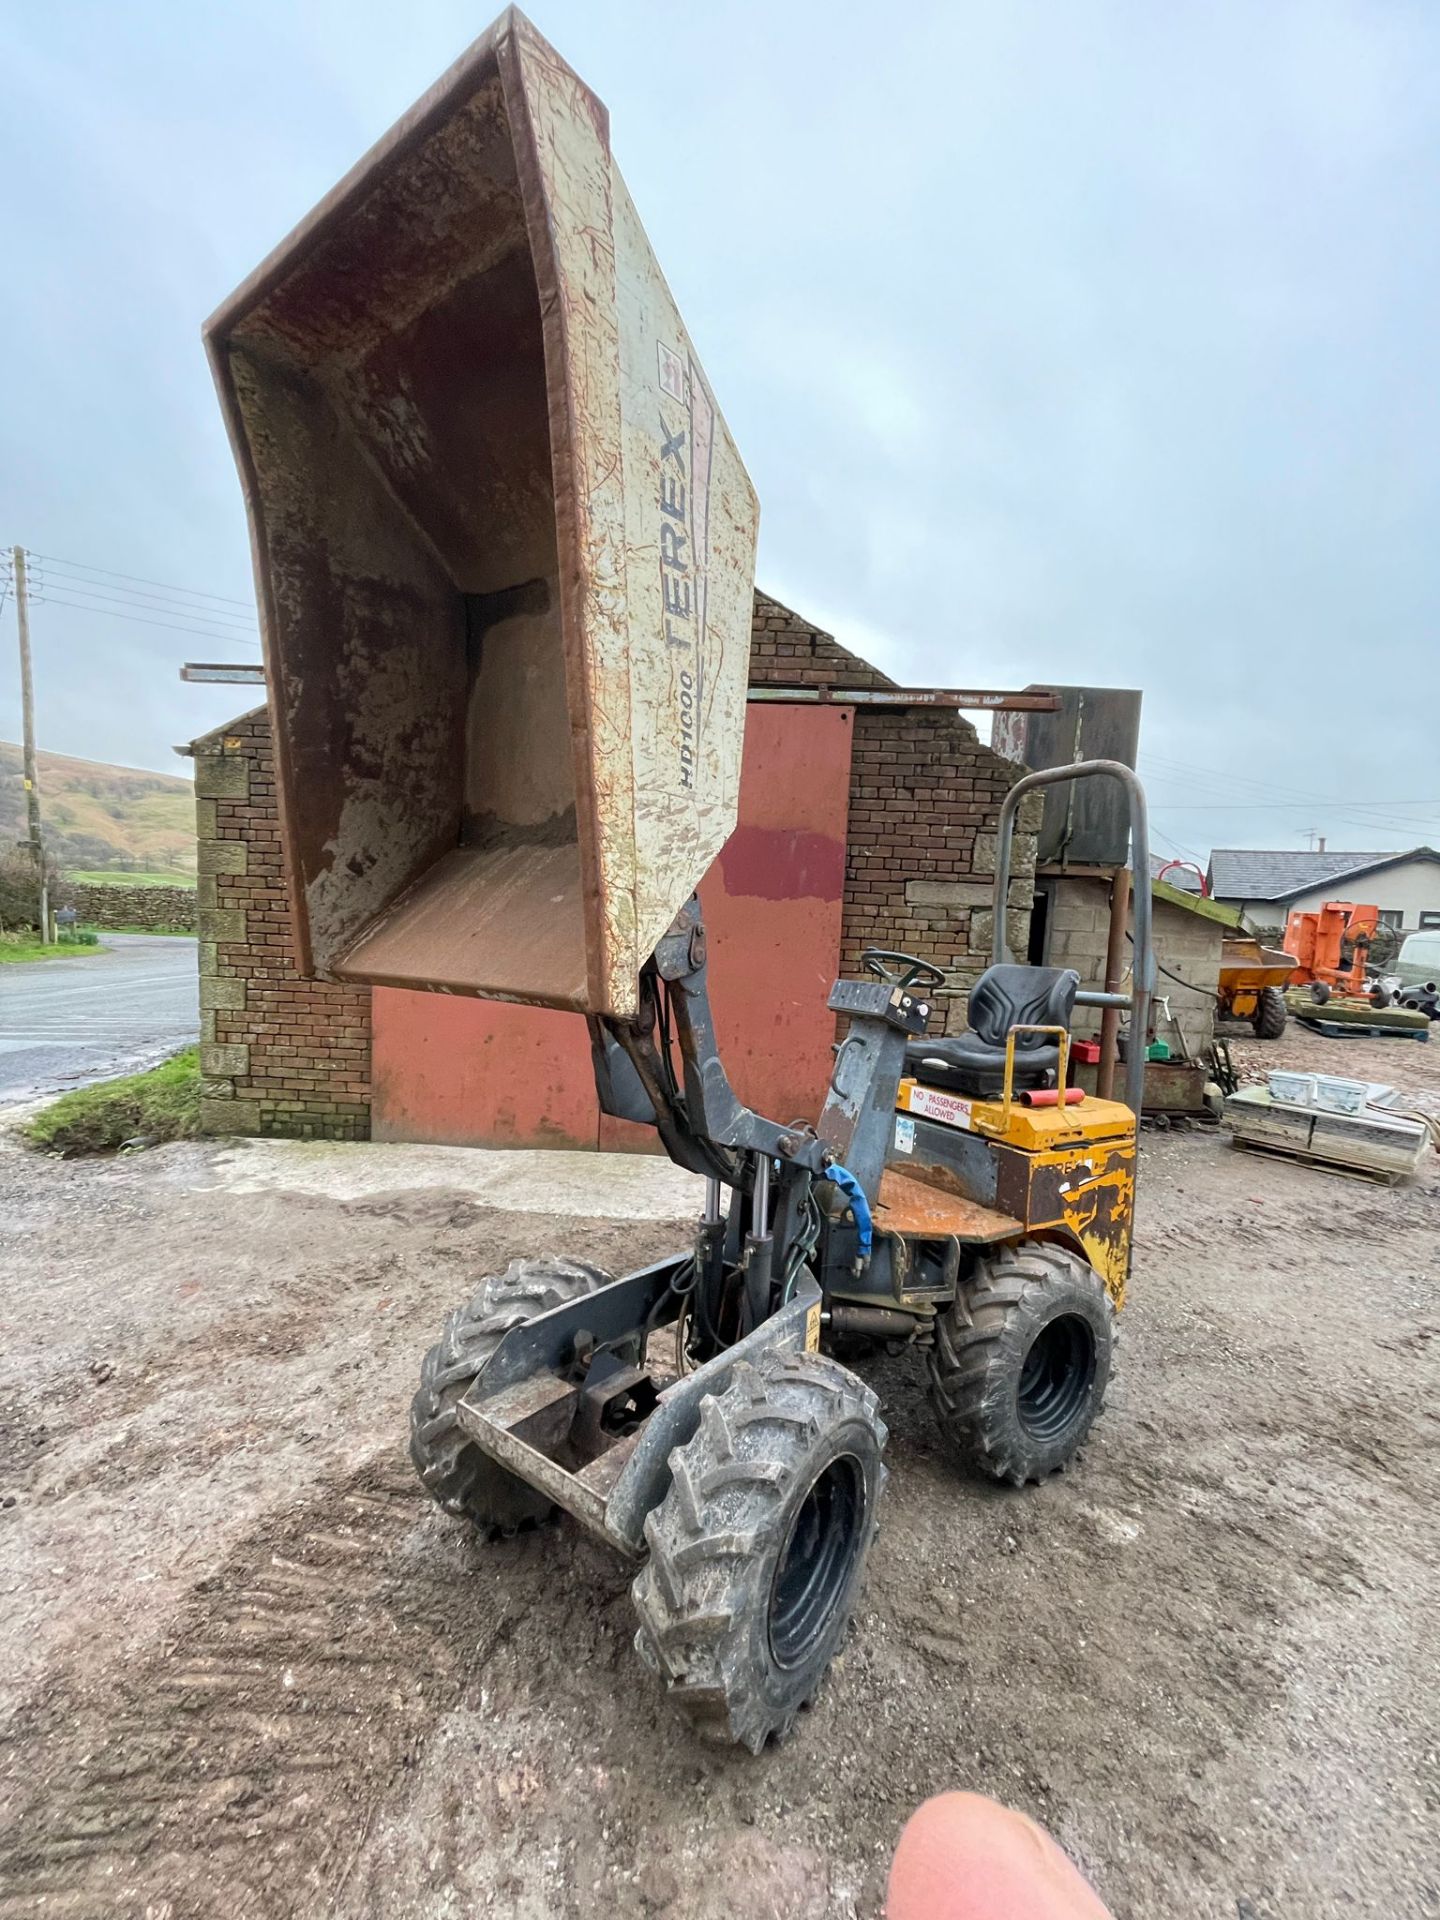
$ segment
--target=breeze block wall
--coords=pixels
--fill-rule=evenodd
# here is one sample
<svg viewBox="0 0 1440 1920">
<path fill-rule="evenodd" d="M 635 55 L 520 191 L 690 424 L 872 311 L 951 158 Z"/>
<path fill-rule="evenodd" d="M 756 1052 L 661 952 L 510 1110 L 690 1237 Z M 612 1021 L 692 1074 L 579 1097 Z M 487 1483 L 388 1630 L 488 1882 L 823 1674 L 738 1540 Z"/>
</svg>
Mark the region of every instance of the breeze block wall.
<svg viewBox="0 0 1440 1920">
<path fill-rule="evenodd" d="M 1224 925 L 1207 913 L 1178 905 L 1154 894 L 1152 898 L 1152 935 L 1157 963 L 1167 971 L 1157 978 L 1150 1032 L 1174 1047 L 1178 1037 L 1189 1057 L 1198 1059 L 1213 1040 Z M 1046 937 L 1046 964 L 1075 968 L 1084 987 L 1103 988 L 1110 917 L 1111 884 L 1107 878 L 1075 874 L 1058 874 L 1041 882 L 1052 892 Z M 1100 1033 L 1101 1009 L 1077 1007 L 1071 1029 L 1077 1037 L 1092 1037 Z M 1128 923 L 1133 935 L 1133 908 Z"/>
<path fill-rule="evenodd" d="M 295 969 L 282 864 L 269 717 L 264 706 L 193 743 L 197 818 L 197 909 L 200 971 L 202 1126 L 206 1132 L 357 1139 L 369 1136 L 370 991 L 303 979 Z"/>
<path fill-rule="evenodd" d="M 193 743 L 197 804 L 203 1096 L 202 1123 L 207 1132 L 365 1138 L 369 1130 L 370 999 L 368 990 L 305 981 L 295 972 L 283 878 L 269 719 L 263 706 Z M 966 994 L 990 957 L 996 818 L 1005 793 L 1023 770 L 980 743 L 973 726 L 953 710 L 858 706 L 855 714 L 840 971 L 856 975 L 865 946 L 889 946 L 933 961 L 951 977 L 930 1026 L 936 1032 L 962 1029 Z M 894 682 L 777 600 L 756 593 L 751 662 L 751 685 L 855 691 L 893 688 Z M 1040 799 L 1022 809 L 1010 891 L 1011 949 L 1025 954 Z"/>
</svg>

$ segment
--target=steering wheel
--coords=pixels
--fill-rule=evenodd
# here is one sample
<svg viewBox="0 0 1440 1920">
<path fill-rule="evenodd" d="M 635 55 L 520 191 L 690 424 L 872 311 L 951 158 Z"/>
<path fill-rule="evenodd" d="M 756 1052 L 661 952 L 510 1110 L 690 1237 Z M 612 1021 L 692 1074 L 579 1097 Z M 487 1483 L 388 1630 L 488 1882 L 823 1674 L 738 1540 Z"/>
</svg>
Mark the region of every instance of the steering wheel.
<svg viewBox="0 0 1440 1920">
<path fill-rule="evenodd" d="M 868 947 L 861 955 L 862 964 L 868 971 L 887 984 L 902 987 L 938 987 L 944 985 L 947 977 L 944 971 L 927 961 L 902 952 Z"/>
</svg>

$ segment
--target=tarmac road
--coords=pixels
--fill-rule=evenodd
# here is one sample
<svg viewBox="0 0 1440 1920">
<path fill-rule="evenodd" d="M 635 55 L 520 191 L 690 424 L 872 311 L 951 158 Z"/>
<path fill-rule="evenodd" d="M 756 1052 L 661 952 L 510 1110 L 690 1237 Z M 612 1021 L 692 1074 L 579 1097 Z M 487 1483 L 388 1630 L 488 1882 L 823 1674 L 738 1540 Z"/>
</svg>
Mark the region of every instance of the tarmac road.
<svg viewBox="0 0 1440 1920">
<path fill-rule="evenodd" d="M 191 938 L 107 933 L 100 938 L 107 952 L 0 967 L 0 1103 L 22 1102 L 97 1080 L 144 1069 L 198 1038 L 197 942 Z"/>
</svg>

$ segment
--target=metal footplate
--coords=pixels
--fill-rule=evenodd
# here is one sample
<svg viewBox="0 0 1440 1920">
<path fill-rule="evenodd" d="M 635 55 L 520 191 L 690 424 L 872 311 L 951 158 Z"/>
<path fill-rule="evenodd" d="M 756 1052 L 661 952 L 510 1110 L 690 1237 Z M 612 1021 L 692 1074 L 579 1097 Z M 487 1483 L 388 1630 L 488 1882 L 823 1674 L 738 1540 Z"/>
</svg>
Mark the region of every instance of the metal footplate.
<svg viewBox="0 0 1440 1920">
<path fill-rule="evenodd" d="M 668 1259 L 511 1329 L 457 1409 L 460 1426 L 482 1451 L 527 1484 L 540 1490 L 600 1539 L 633 1558 L 644 1554 L 644 1518 L 665 1494 L 672 1450 L 694 1436 L 704 1398 L 725 1392 L 739 1366 L 772 1351 L 818 1347 L 822 1291 L 810 1276 L 802 1275 L 792 1299 L 752 1333 L 694 1371 L 659 1388 L 645 1368 L 623 1354 L 647 1326 L 653 1331 L 674 1320 L 680 1301 L 668 1289 L 683 1260 Z"/>
</svg>

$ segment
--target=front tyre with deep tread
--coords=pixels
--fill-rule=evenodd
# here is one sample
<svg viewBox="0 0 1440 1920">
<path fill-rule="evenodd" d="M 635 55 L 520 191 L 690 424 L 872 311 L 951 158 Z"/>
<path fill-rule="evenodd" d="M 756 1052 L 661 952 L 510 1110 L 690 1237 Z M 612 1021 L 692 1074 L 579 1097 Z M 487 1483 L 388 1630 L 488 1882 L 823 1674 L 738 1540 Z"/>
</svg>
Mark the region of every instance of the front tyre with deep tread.
<svg viewBox="0 0 1440 1920">
<path fill-rule="evenodd" d="M 485 1278 L 468 1304 L 448 1314 L 440 1340 L 425 1355 L 410 1418 L 410 1458 L 426 1490 L 451 1515 L 468 1519 L 486 1536 L 510 1534 L 549 1517 L 555 1508 L 548 1498 L 499 1466 L 466 1436 L 458 1421 L 457 1407 L 503 1337 L 512 1327 L 610 1284 L 613 1276 L 587 1263 L 560 1257 L 515 1258 L 503 1272 Z"/>
<path fill-rule="evenodd" d="M 1283 1036 L 1288 1020 L 1288 1009 L 1283 990 L 1277 987 L 1265 987 L 1260 990 L 1255 1011 L 1252 1017 L 1252 1027 L 1257 1037 L 1263 1039 L 1275 1039 Z"/>
<path fill-rule="evenodd" d="M 1006 1247 L 981 1261 L 936 1325 L 936 1342 L 929 1355 L 930 1397 L 948 1447 L 961 1466 L 1018 1487 L 1041 1480 L 1071 1464 L 1101 1409 L 1114 1351 L 1114 1306 L 1100 1276 L 1083 1258 L 1061 1246 L 1033 1240 Z"/>
<path fill-rule="evenodd" d="M 703 1401 L 697 1433 L 671 1454 L 672 1487 L 644 1523 L 650 1557 L 631 1587 L 640 1623 L 636 1648 L 706 1739 L 740 1744 L 758 1753 L 771 1737 L 783 1738 L 814 1695 L 843 1638 L 861 1581 L 886 1475 L 881 1458 L 886 1436 L 875 1393 L 836 1361 L 815 1352 L 775 1352 L 736 1367 L 728 1389 Z"/>
</svg>

